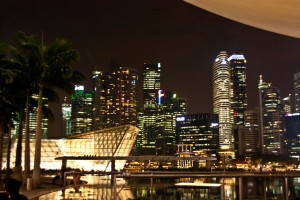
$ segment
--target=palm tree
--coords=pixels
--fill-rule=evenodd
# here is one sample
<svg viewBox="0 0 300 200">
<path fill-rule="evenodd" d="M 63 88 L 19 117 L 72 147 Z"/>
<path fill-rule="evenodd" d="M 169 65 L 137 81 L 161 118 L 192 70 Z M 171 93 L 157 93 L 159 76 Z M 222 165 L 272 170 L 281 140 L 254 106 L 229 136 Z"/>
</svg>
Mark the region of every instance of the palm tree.
<svg viewBox="0 0 300 200">
<path fill-rule="evenodd" d="M 16 66 L 18 66 L 18 63 L 11 60 L 11 46 L 4 44 L 0 44 L 0 81 L 1 85 L 0 94 L 0 139 L 0 170 L 2 169 L 3 149 L 3 142 L 5 129 L 8 134 L 7 164 L 7 172 L 9 172 L 10 164 L 9 166 L 10 156 L 10 146 L 11 136 L 10 136 L 13 116 L 15 115 L 21 102 L 17 101 L 15 97 L 19 96 L 17 92 L 15 95 L 16 90 L 12 89 L 14 84 L 13 84 L 17 77 L 20 72 Z M 6 178 L 9 178 L 10 174 L 6 173 Z M 1 173 L 2 176 L 2 170 Z"/>
<path fill-rule="evenodd" d="M 46 45 L 36 36 L 32 35 L 28 36 L 23 33 L 19 33 L 19 37 L 22 50 L 28 61 L 30 67 L 33 71 L 36 77 L 35 79 L 38 86 L 38 96 L 37 119 L 36 138 L 35 155 L 33 175 L 33 187 L 37 189 L 40 185 L 40 181 L 41 169 L 40 169 L 42 125 L 42 113 L 43 99 L 44 95 L 43 92 L 46 88 L 51 89 L 60 89 L 70 94 L 74 91 L 74 84 L 78 84 L 85 80 L 84 76 L 79 72 L 73 71 L 72 66 L 79 58 L 78 52 L 73 48 L 71 43 L 63 39 L 56 39 L 51 45 Z"/>
</svg>

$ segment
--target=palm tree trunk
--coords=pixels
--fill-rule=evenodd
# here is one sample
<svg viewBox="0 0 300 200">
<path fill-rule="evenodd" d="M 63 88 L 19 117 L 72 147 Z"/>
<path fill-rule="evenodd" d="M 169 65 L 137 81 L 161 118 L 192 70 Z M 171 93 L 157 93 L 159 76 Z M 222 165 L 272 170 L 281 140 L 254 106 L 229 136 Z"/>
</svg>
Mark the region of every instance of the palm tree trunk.
<svg viewBox="0 0 300 200">
<path fill-rule="evenodd" d="M 42 109 L 43 91 L 42 92 L 43 87 L 40 83 L 39 90 L 38 106 L 37 111 L 37 119 L 36 138 L 34 163 L 33 176 L 33 188 L 39 188 L 40 186 L 40 182 L 41 170 L 40 166 L 41 160 L 41 145 L 42 127 Z"/>
<path fill-rule="evenodd" d="M 21 167 L 22 150 L 22 146 L 23 132 L 23 115 L 20 111 L 19 117 L 19 121 L 18 134 L 18 139 L 17 144 L 16 153 L 15 168 L 20 167 Z"/>
<path fill-rule="evenodd" d="M 28 91 L 27 93 L 26 106 L 26 110 L 25 115 L 26 113 L 25 120 L 25 151 L 24 168 L 24 172 L 23 183 L 26 183 L 26 181 L 29 177 L 30 173 L 30 142 L 29 121 L 29 113 L 30 101 Z"/>
<path fill-rule="evenodd" d="M 24 122 L 23 121 L 24 112 L 20 111 L 19 115 L 19 119 L 18 136 L 16 152 L 15 167 L 14 171 L 15 177 L 15 178 L 21 182 L 23 181 L 22 174 L 22 168 L 21 164 L 22 158 L 22 151 L 23 133 L 23 126 Z"/>
<path fill-rule="evenodd" d="M 8 122 L 8 137 L 7 135 L 8 139 L 7 152 L 7 156 L 6 171 L 4 180 L 6 181 L 7 180 L 11 177 L 10 161 L 11 151 L 11 122 Z"/>
<path fill-rule="evenodd" d="M 0 119 L 0 181 L 2 181 L 2 173 L 3 171 L 2 172 L 3 165 L 2 167 L 3 155 L 3 147 L 4 131 L 4 123 L 3 119 Z"/>
</svg>

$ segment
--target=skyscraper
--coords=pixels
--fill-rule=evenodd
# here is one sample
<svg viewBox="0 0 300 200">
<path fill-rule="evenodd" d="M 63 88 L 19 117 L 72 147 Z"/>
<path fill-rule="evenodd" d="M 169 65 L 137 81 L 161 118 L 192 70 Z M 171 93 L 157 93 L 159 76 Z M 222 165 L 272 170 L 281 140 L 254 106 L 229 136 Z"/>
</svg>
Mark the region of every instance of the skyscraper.
<svg viewBox="0 0 300 200">
<path fill-rule="evenodd" d="M 257 107 L 256 109 L 250 110 L 246 110 L 244 114 L 244 123 L 243 136 L 241 137 L 240 146 L 241 152 L 240 150 L 240 155 L 252 156 L 257 154 L 260 153 L 259 146 L 259 135 L 260 131 L 259 126 L 259 111 Z"/>
<path fill-rule="evenodd" d="M 300 112 L 300 72 L 296 72 L 294 75 L 294 93 L 295 101 L 294 99 L 295 103 L 295 112 L 298 113 Z"/>
<path fill-rule="evenodd" d="M 143 108 L 140 113 L 139 123 L 139 127 L 141 130 L 137 140 L 137 148 L 141 154 L 156 154 L 156 140 L 160 130 L 157 127 L 158 116 L 159 116 L 161 110 L 159 104 L 161 104 L 160 100 L 161 96 L 159 96 L 161 91 L 161 63 L 150 64 L 144 63 L 143 68 Z"/>
<path fill-rule="evenodd" d="M 177 116 L 176 121 L 176 141 L 177 145 L 183 144 L 192 146 L 192 151 L 202 151 L 206 153 L 211 156 L 215 157 L 219 148 L 219 127 L 218 118 L 217 114 L 212 114 L 206 113 L 204 114 L 199 114 L 185 115 Z"/>
<path fill-rule="evenodd" d="M 144 63 L 143 70 L 143 95 L 144 109 L 150 110 L 156 108 L 158 103 L 158 97 L 159 91 L 161 88 L 161 65 L 160 63 L 150 64 Z"/>
<path fill-rule="evenodd" d="M 292 107 L 291 98 L 291 94 L 289 94 L 289 96 L 283 98 L 282 103 L 283 101 L 284 109 L 285 113 L 288 114 L 292 113 Z"/>
<path fill-rule="evenodd" d="M 232 54 L 228 59 L 230 66 L 230 77 L 232 86 L 231 103 L 231 108 L 233 112 L 234 124 L 236 126 L 240 125 L 244 125 L 244 111 L 246 110 L 247 106 L 246 84 L 246 61 L 245 57 L 241 54 Z"/>
<path fill-rule="evenodd" d="M 261 138 L 260 136 L 261 146 L 261 150 L 262 154 L 271 154 L 278 155 L 286 153 L 285 138 L 284 110 L 280 95 L 280 89 L 271 85 L 271 83 L 267 83 L 263 81 L 261 74 L 258 87 L 259 89 L 260 116 L 260 126 L 261 132 L 260 130 Z"/>
<path fill-rule="evenodd" d="M 111 71 L 106 73 L 98 71 L 93 71 L 93 82 L 94 92 L 93 90 L 94 102 L 93 114 L 94 116 L 94 129 L 100 129 L 119 126 L 122 125 L 131 125 L 136 126 L 137 124 L 137 74 L 135 69 L 125 67 L 117 66 L 112 66 Z"/>
<path fill-rule="evenodd" d="M 160 95 L 159 103 L 160 101 L 159 108 L 159 114 L 157 117 L 157 126 L 158 130 L 162 130 L 158 133 L 156 140 L 157 140 L 156 145 L 156 149 L 157 149 L 156 153 L 160 155 L 174 155 L 175 151 L 176 139 L 176 118 L 177 116 L 186 114 L 186 100 L 182 98 L 180 98 L 174 93 L 170 91 L 165 92 L 161 91 L 159 97 Z"/>
<path fill-rule="evenodd" d="M 63 126 L 62 124 L 63 132 L 63 136 L 66 137 L 70 135 L 71 135 L 72 125 L 71 117 L 72 111 L 72 104 L 71 104 L 67 102 L 67 99 L 66 96 L 62 105 L 62 120 Z"/>
<path fill-rule="evenodd" d="M 289 157 L 300 159 L 300 113 L 293 113 L 289 114 L 286 114 L 285 118 L 286 126 L 286 130 L 287 148 L 287 152 Z"/>
<path fill-rule="evenodd" d="M 107 126 L 106 125 L 106 111 L 107 113 L 106 106 L 107 108 L 106 103 L 107 96 L 106 98 L 107 82 L 107 75 L 106 73 L 101 71 L 96 70 L 92 72 L 93 74 L 93 80 L 92 84 L 93 88 L 92 92 L 93 96 L 93 130 L 97 130 L 102 129 Z"/>
<path fill-rule="evenodd" d="M 231 79 L 230 72 L 230 67 L 226 51 L 221 51 L 215 60 L 212 71 L 213 75 L 213 112 L 219 116 L 219 143 L 221 151 L 228 150 L 233 150 L 233 119 L 230 99 L 232 95 Z"/>
<path fill-rule="evenodd" d="M 84 90 L 84 86 L 78 85 L 76 85 L 74 94 L 72 96 L 72 113 L 71 117 L 72 121 L 72 134 L 77 134 L 87 132 L 92 130 L 92 107 L 93 109 L 92 102 L 92 94 Z"/>
</svg>

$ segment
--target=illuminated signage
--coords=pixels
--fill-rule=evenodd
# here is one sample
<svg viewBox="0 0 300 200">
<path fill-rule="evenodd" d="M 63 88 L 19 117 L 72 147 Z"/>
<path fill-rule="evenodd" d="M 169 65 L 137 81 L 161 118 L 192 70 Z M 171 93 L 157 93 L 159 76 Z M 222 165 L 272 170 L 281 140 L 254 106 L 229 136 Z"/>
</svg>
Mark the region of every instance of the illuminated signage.
<svg viewBox="0 0 300 200">
<path fill-rule="evenodd" d="M 84 86 L 80 85 L 75 85 L 75 90 L 84 90 Z"/>
<path fill-rule="evenodd" d="M 211 123 L 211 127 L 215 127 L 218 126 L 218 123 Z"/>
<path fill-rule="evenodd" d="M 159 90 L 158 93 L 158 105 L 161 105 L 161 97 L 165 96 L 164 95 L 162 92 L 162 90 Z"/>
<path fill-rule="evenodd" d="M 176 121 L 185 121 L 185 117 L 178 117 L 177 116 Z"/>
</svg>

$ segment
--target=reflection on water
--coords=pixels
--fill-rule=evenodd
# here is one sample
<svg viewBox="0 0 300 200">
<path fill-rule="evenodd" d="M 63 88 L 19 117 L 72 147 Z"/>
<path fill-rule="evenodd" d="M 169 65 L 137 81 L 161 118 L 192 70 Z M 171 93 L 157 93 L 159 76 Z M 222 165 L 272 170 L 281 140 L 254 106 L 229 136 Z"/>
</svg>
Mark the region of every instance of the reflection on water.
<svg viewBox="0 0 300 200">
<path fill-rule="evenodd" d="M 61 191 L 39 197 L 39 200 L 45 200 L 54 199 L 58 200 L 67 199 L 77 200 L 104 199 L 114 199 L 114 197 L 119 200 L 141 199 L 162 200 L 175 200 L 210 199 L 220 199 L 224 200 L 243 199 L 247 200 L 254 199 L 296 199 L 300 198 L 300 178 L 278 178 L 274 177 L 266 178 L 249 177 L 237 178 L 193 178 L 171 179 L 155 179 L 151 178 L 143 179 L 117 179 L 116 194 L 114 194 L 114 189 L 111 183 L 110 177 L 106 176 L 93 176 L 89 175 L 84 177 L 89 184 L 80 188 L 79 192 L 75 192 L 74 188 L 68 188 L 65 192 Z M 209 188 L 174 188 L 174 184 L 179 182 L 212 183 L 222 183 L 221 187 Z"/>
</svg>

